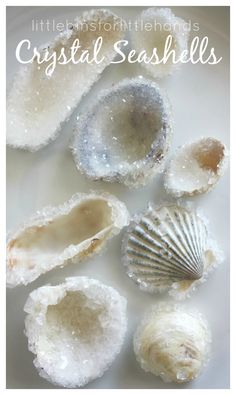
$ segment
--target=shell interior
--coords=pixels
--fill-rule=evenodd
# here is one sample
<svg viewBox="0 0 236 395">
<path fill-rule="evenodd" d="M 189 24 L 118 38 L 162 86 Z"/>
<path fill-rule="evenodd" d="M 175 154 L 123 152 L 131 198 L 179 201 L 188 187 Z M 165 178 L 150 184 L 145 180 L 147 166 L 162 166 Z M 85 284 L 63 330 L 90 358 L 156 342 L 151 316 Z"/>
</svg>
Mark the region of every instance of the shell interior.
<svg viewBox="0 0 236 395">
<path fill-rule="evenodd" d="M 219 140 L 209 137 L 207 138 L 203 138 L 195 142 L 185 145 L 181 148 L 179 150 L 171 161 L 165 175 L 165 188 L 172 194 L 179 197 L 184 195 L 189 196 L 196 194 L 205 192 L 211 189 L 216 184 L 226 167 L 226 159 L 227 155 L 225 146 Z"/>
<path fill-rule="evenodd" d="M 103 375 L 121 349 L 126 329 L 126 300 L 114 289 L 106 286 L 95 280 L 83 277 L 68 278 L 64 284 L 53 287 L 48 285 L 40 288 L 31 293 L 26 303 L 25 310 L 28 314 L 25 321 L 26 334 L 28 338 L 29 349 L 36 355 L 34 363 L 40 375 L 52 383 L 69 388 L 73 388 L 83 386 L 92 380 Z"/>
<path fill-rule="evenodd" d="M 85 12 L 82 17 L 77 19 L 73 27 L 56 37 L 54 41 L 45 46 L 40 52 L 43 57 L 45 49 L 49 51 L 50 56 L 60 57 L 60 52 L 63 48 L 65 55 L 69 58 L 72 45 L 77 38 L 81 47 L 75 57 L 76 61 L 82 55 L 82 51 L 88 51 L 92 54 L 93 45 L 98 37 L 102 36 L 103 42 L 99 55 L 104 61 L 97 63 L 71 63 L 63 64 L 57 63 L 53 74 L 48 76 L 44 73 L 51 63 L 52 59 L 39 65 L 36 59 L 26 67 L 22 67 L 16 76 L 7 98 L 7 143 L 15 147 L 28 149 L 33 151 L 37 150 L 54 139 L 62 124 L 70 115 L 77 104 L 103 71 L 110 63 L 116 54 L 113 47 L 115 42 L 122 39 L 124 33 L 121 28 L 122 20 L 109 11 L 99 9 Z M 117 25 L 117 28 L 108 32 L 105 24 Z M 83 27 L 87 24 L 87 28 Z"/>
<path fill-rule="evenodd" d="M 155 57 L 153 57 L 153 50 L 155 50 L 159 61 L 163 58 L 165 51 L 167 37 L 171 35 L 171 43 L 169 47 L 170 53 L 175 51 L 176 55 L 176 59 L 178 59 L 183 51 L 187 50 L 187 46 L 189 33 L 184 27 L 185 21 L 182 19 L 175 16 L 169 8 L 157 8 L 153 7 L 142 12 L 136 23 L 137 28 L 131 32 L 132 47 L 136 49 L 138 52 L 145 51 L 147 54 L 148 59 L 152 60 L 153 63 L 155 62 Z M 180 63 L 174 64 L 172 56 L 169 56 L 165 61 L 158 64 L 153 64 L 151 62 L 143 62 L 140 64 L 144 67 L 155 77 L 161 78 L 172 73 L 175 69 L 179 67 Z M 146 29 L 142 26 L 150 26 Z"/>
<path fill-rule="evenodd" d="M 72 149 L 76 163 L 79 169 L 93 179 L 102 179 L 108 181 L 118 181 L 133 186 L 146 183 L 150 176 L 154 175 L 159 168 L 169 147 L 169 142 L 171 134 L 171 126 L 169 108 L 167 101 L 162 95 L 158 86 L 150 81 L 142 79 L 125 80 L 109 90 L 103 92 L 84 117 L 80 119 L 75 128 L 75 136 Z"/>
<path fill-rule="evenodd" d="M 204 223 L 195 213 L 191 212 L 180 206 L 164 206 L 156 209 L 151 208 L 137 220 L 132 222 L 127 231 L 123 243 L 123 259 L 124 263 L 127 268 L 128 275 L 140 285 L 142 289 L 153 292 L 169 286 L 176 282 L 187 280 L 194 281 L 198 279 L 203 275 L 206 245 L 207 232 Z"/>
</svg>

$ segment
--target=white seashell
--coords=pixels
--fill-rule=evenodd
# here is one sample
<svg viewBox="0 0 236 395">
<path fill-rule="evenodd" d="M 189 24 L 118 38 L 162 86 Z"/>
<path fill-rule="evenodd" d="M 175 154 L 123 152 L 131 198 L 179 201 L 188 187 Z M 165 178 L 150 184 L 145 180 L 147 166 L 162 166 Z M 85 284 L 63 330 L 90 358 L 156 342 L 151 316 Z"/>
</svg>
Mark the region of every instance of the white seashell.
<svg viewBox="0 0 236 395">
<path fill-rule="evenodd" d="M 198 311 L 194 311 L 188 310 L 182 306 L 165 303 L 161 303 L 153 307 L 152 311 L 143 319 L 134 336 L 134 350 L 137 360 L 146 372 L 150 372 L 159 377 L 165 382 L 185 383 L 197 378 L 208 361 L 210 352 L 211 334 L 207 322 Z"/>
<path fill-rule="evenodd" d="M 228 160 L 228 154 L 226 148 L 223 143 L 215 138 L 207 137 L 185 145 L 179 149 L 174 157 L 171 161 L 165 173 L 164 182 L 167 192 L 177 197 L 187 196 L 191 196 L 209 191 L 215 186 L 226 169 Z"/>
<path fill-rule="evenodd" d="M 137 52 L 145 51 L 149 59 L 151 59 L 153 53 L 153 49 L 156 49 L 157 56 L 159 61 L 163 59 L 165 46 L 167 46 L 167 37 L 171 35 L 172 42 L 169 51 L 175 50 L 175 60 L 179 59 L 183 51 L 187 51 L 188 47 L 188 41 L 189 33 L 184 25 L 187 23 L 184 20 L 175 16 L 169 8 L 157 8 L 153 7 L 143 11 L 135 23 L 136 28 L 131 31 L 131 45 Z M 161 78 L 171 74 L 180 67 L 180 62 L 175 64 L 171 55 L 165 63 L 153 64 L 150 62 L 142 62 L 141 65 L 147 69 L 154 78 Z M 152 62 L 155 63 L 155 58 L 152 58 Z M 148 29 L 144 27 L 148 25 Z"/>
<path fill-rule="evenodd" d="M 34 364 L 38 371 L 40 376 L 52 383 L 59 386 L 70 388 L 80 387 L 97 378 L 102 376 L 112 363 L 121 349 L 123 343 L 127 325 L 126 310 L 126 299 L 111 287 L 106 286 L 96 280 L 84 277 L 66 278 L 65 283 L 55 286 L 43 286 L 30 293 L 24 309 L 27 314 L 25 321 L 25 333 L 28 338 L 28 346 L 30 351 L 35 354 Z"/>
<path fill-rule="evenodd" d="M 88 91 L 103 71 L 111 62 L 115 56 L 114 43 L 122 39 L 124 35 L 122 28 L 123 21 L 118 17 L 108 10 L 102 9 L 87 11 L 80 17 L 76 19 L 72 29 L 67 30 L 56 37 L 54 41 L 45 46 L 50 52 L 59 55 L 61 49 L 65 47 L 65 53 L 69 58 L 70 49 L 75 39 L 79 39 L 80 48 L 74 57 L 77 62 L 84 49 L 89 51 L 91 61 L 93 54 L 93 48 L 98 37 L 102 36 L 103 42 L 102 47 L 99 53 L 99 60 L 103 57 L 102 61 L 90 63 L 82 62 L 75 64 L 71 62 L 61 65 L 57 62 L 55 70 L 52 75 L 48 76 L 44 72 L 53 59 L 40 65 L 35 60 L 27 66 L 20 69 L 15 78 L 7 99 L 7 143 L 16 148 L 23 148 L 32 151 L 36 151 L 55 139 L 64 121 L 68 119 L 74 109 L 81 99 Z M 107 30 L 106 25 L 116 26 L 116 29 Z M 39 53 L 44 54 L 45 47 Z M 87 22 L 88 27 L 84 28 Z"/>
<path fill-rule="evenodd" d="M 168 290 L 170 294 L 180 299 L 185 297 L 191 291 L 201 282 L 204 281 L 209 271 L 218 260 L 216 248 L 212 249 L 209 244 L 206 226 L 199 216 L 195 213 L 183 207 L 172 205 L 155 208 L 149 207 L 147 211 L 139 217 L 134 219 L 128 228 L 124 237 L 122 246 L 123 262 L 126 267 L 128 276 L 138 284 L 142 290 L 149 292 L 154 292 Z"/>
<path fill-rule="evenodd" d="M 122 228 L 128 224 L 129 219 L 129 215 L 125 205 L 115 197 L 106 193 L 102 194 L 96 193 L 77 193 L 68 201 L 57 207 L 46 207 L 27 221 L 9 236 L 7 244 L 7 285 L 12 287 L 22 284 L 26 285 L 34 280 L 42 274 L 58 266 L 63 266 L 72 259 L 76 261 L 81 260 L 101 250 L 107 240 L 119 233 Z"/>
<path fill-rule="evenodd" d="M 77 168 L 93 180 L 103 180 L 113 182 L 120 182 L 132 187 L 145 184 L 160 170 L 169 148 L 172 132 L 172 124 L 170 116 L 170 108 L 167 98 L 163 96 L 158 84 L 148 80 L 138 78 L 122 81 L 110 89 L 104 91 L 86 113 L 81 117 L 76 126 L 72 149 Z"/>
</svg>

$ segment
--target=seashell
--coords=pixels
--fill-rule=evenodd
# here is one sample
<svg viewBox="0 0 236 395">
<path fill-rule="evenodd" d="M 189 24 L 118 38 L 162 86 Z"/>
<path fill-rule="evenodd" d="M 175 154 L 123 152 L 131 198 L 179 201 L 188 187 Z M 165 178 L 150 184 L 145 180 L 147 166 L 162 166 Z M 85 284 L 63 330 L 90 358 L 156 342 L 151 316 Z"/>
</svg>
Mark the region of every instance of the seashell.
<svg viewBox="0 0 236 395">
<path fill-rule="evenodd" d="M 188 40 L 189 34 L 184 25 L 187 23 L 182 19 L 175 16 L 169 8 L 159 8 L 154 7 L 144 10 L 140 15 L 140 16 L 135 23 L 136 28 L 131 31 L 131 45 L 137 52 L 145 51 L 150 62 L 142 62 L 141 65 L 155 78 L 161 78 L 171 74 L 180 67 L 181 62 L 175 63 L 173 61 L 173 55 L 166 58 L 166 62 L 163 62 L 165 50 L 169 45 L 169 51 L 166 53 L 171 53 L 170 51 L 175 51 L 175 59 L 178 60 L 183 52 L 188 50 Z M 153 27 L 147 29 L 144 27 L 148 25 Z M 168 35 L 172 41 L 168 44 Z M 155 50 L 157 55 L 157 56 L 152 57 Z"/>
<path fill-rule="evenodd" d="M 127 325 L 126 308 L 127 301 L 114 288 L 107 286 L 96 280 L 85 277 L 66 278 L 65 283 L 55 286 L 43 286 L 30 293 L 24 308 L 27 315 L 25 319 L 25 333 L 28 339 L 29 350 L 35 355 L 34 364 L 40 376 L 55 385 L 70 388 L 80 387 L 97 378 L 102 376 L 112 363 L 120 351 L 123 343 Z"/>
<path fill-rule="evenodd" d="M 122 247 L 123 262 L 126 267 L 128 276 L 136 282 L 142 290 L 149 292 L 153 292 L 169 290 L 169 293 L 179 299 L 183 298 L 191 292 L 200 282 L 204 281 L 209 271 L 221 258 L 217 252 L 217 248 L 213 248 L 208 241 L 208 236 L 206 227 L 202 219 L 195 213 L 183 207 L 174 205 L 169 205 L 156 208 L 150 206 L 146 212 L 132 221 L 125 234 Z"/>
<path fill-rule="evenodd" d="M 102 194 L 92 192 L 87 194 L 81 193 L 74 194 L 71 199 L 58 207 L 47 207 L 37 213 L 30 219 L 23 224 L 14 232 L 9 236 L 7 244 L 7 285 L 13 287 L 22 284 L 26 285 L 34 280 L 44 273 L 58 266 L 63 266 L 71 260 L 81 260 L 95 253 L 100 251 L 108 239 L 119 233 L 122 228 L 128 224 L 129 219 L 129 215 L 125 205 L 115 197 L 106 193 Z"/>
<path fill-rule="evenodd" d="M 75 24 L 69 29 L 60 34 L 51 42 L 38 50 L 42 57 L 47 50 L 50 56 L 56 54 L 59 58 L 61 49 L 65 48 L 65 54 L 68 60 L 73 42 L 78 38 L 80 47 L 76 53 L 75 60 L 79 59 L 82 53 L 87 50 L 92 61 L 93 51 L 97 38 L 101 36 L 103 41 L 99 56 L 99 60 L 103 57 L 102 61 L 90 63 L 82 62 L 62 64 L 57 63 L 54 72 L 50 74 L 51 69 L 49 67 L 49 76 L 44 73 L 52 62 L 52 58 L 48 61 L 39 65 L 36 59 L 24 67 L 17 73 L 7 99 L 7 143 L 13 147 L 36 151 L 55 139 L 64 121 L 68 119 L 74 109 L 82 98 L 96 81 L 105 68 L 110 64 L 116 54 L 113 44 L 124 37 L 123 21 L 109 10 L 99 9 L 86 12 L 75 20 Z M 107 30 L 106 25 L 115 25 L 116 29 Z M 84 29 L 85 22 L 89 27 Z"/>
<path fill-rule="evenodd" d="M 172 124 L 170 116 L 170 108 L 167 98 L 163 96 L 162 92 L 157 84 L 149 80 L 137 78 L 123 80 L 115 86 L 102 92 L 96 101 L 90 108 L 79 120 L 75 128 L 75 134 L 72 149 L 77 168 L 93 180 L 102 180 L 110 182 L 119 182 L 132 187 L 145 184 L 161 170 L 163 162 L 168 151 L 172 134 Z"/>
<path fill-rule="evenodd" d="M 160 377 L 165 382 L 185 383 L 197 378 L 209 360 L 211 337 L 211 333 L 205 318 L 197 311 L 186 309 L 186 307 L 179 305 L 173 305 L 169 303 L 162 303 L 153 307 L 151 311 L 146 315 L 136 331 L 134 338 L 134 350 L 137 360 L 145 371 Z"/>
<path fill-rule="evenodd" d="M 215 138 L 207 137 L 185 145 L 179 149 L 174 157 L 171 161 L 165 173 L 164 182 L 167 192 L 177 197 L 197 195 L 211 190 L 217 183 L 227 167 L 228 155 L 226 148 L 222 142 Z"/>
</svg>

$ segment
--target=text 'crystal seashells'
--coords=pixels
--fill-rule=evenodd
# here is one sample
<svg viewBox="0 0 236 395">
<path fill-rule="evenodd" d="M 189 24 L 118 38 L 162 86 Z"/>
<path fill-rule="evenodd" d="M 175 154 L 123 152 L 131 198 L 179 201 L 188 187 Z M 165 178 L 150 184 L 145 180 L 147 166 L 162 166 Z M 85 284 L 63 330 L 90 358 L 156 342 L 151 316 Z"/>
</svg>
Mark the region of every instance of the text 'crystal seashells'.
<svg viewBox="0 0 236 395">
<path fill-rule="evenodd" d="M 146 212 L 137 218 L 133 219 L 125 234 L 122 247 L 123 261 L 126 267 L 128 276 L 138 284 L 142 290 L 149 292 L 163 291 L 169 289 L 170 293 L 177 298 L 184 298 L 189 292 L 195 288 L 198 283 L 204 280 L 210 268 L 214 266 L 218 258 L 216 251 L 211 248 L 208 242 L 207 231 L 205 224 L 197 214 L 183 207 L 174 205 L 169 205 L 155 208 L 150 206 Z"/>
<path fill-rule="evenodd" d="M 87 194 L 79 193 L 73 195 L 71 199 L 60 206 L 56 207 L 46 207 L 22 225 L 13 233 L 9 237 L 7 245 L 7 282 L 9 286 L 14 286 L 31 282 L 41 275 L 57 266 L 63 266 L 71 260 L 81 260 L 99 251 L 108 239 L 118 233 L 122 228 L 128 224 L 129 218 L 128 212 L 124 204 L 113 196 L 106 193 L 102 194 L 92 192 Z"/>
<path fill-rule="evenodd" d="M 171 74 L 180 67 L 180 63 L 174 63 L 172 55 L 168 56 L 166 63 L 162 62 L 158 64 L 153 64 L 155 61 L 155 57 L 153 57 L 153 51 L 155 51 L 159 60 L 163 59 L 165 48 L 169 46 L 169 53 L 175 52 L 175 58 L 178 59 L 182 53 L 188 49 L 188 39 L 189 33 L 186 29 L 184 20 L 175 16 L 169 8 L 149 8 L 141 13 L 139 18 L 135 21 L 135 27 L 131 32 L 131 43 L 133 48 L 139 52 L 144 51 L 148 54 L 149 62 L 142 62 L 141 65 L 147 69 L 153 77 L 161 78 Z M 168 43 L 168 36 L 170 36 L 170 43 Z"/>
<path fill-rule="evenodd" d="M 207 323 L 199 312 L 188 310 L 182 306 L 165 303 L 161 303 L 153 307 L 152 311 L 143 319 L 134 336 L 134 349 L 137 360 L 145 371 L 150 372 L 159 377 L 165 382 L 185 383 L 197 378 L 208 361 L 209 357 L 211 338 L 211 334 Z"/>
<path fill-rule="evenodd" d="M 120 351 L 124 338 L 127 324 L 126 311 L 126 299 L 119 295 L 117 291 L 111 287 L 106 286 L 96 280 L 84 277 L 66 278 L 65 283 L 55 286 L 43 286 L 33 291 L 29 296 L 24 309 L 27 314 L 25 321 L 25 333 L 28 338 L 29 350 L 36 355 L 33 363 L 41 376 L 55 385 L 71 388 L 80 387 L 97 378 L 102 376 L 114 360 Z"/>
<path fill-rule="evenodd" d="M 75 135 L 72 147 L 75 161 L 78 169 L 92 179 L 114 182 L 120 182 L 132 187 L 146 184 L 160 170 L 169 148 L 172 132 L 172 125 L 170 113 L 170 108 L 167 98 L 163 96 L 157 84 L 148 80 L 139 78 L 128 80 L 124 80 L 113 87 L 101 93 L 97 100 L 90 108 L 86 114 L 81 117 L 75 128 Z"/>
<path fill-rule="evenodd" d="M 39 65 L 35 58 L 27 67 L 22 67 L 16 76 L 7 98 L 7 143 L 16 148 L 21 148 L 36 151 L 56 138 L 62 124 L 70 115 L 80 100 L 89 90 L 93 84 L 115 56 L 114 43 L 122 39 L 124 34 L 122 30 L 122 20 L 108 10 L 99 9 L 86 12 L 76 20 L 72 28 L 67 30 L 56 37 L 54 41 L 50 43 L 40 50 L 43 56 L 45 50 L 49 52 L 51 56 L 58 55 L 63 48 L 65 57 L 67 56 L 75 40 L 79 40 L 80 47 L 78 57 L 82 51 L 92 51 L 94 43 L 98 37 L 102 37 L 103 42 L 100 54 L 102 61 L 90 63 L 86 62 L 61 64 L 57 63 L 54 72 L 48 76 L 44 73 L 52 61 L 52 57 L 49 61 Z M 108 31 L 105 25 L 116 26 Z"/>
<path fill-rule="evenodd" d="M 167 192 L 177 197 L 187 196 L 191 196 L 209 191 L 215 186 L 226 169 L 228 160 L 228 154 L 226 148 L 222 142 L 215 138 L 210 137 L 206 137 L 196 141 L 185 145 L 179 149 L 174 157 L 171 161 L 165 173 L 165 177 L 164 181 Z"/>
</svg>

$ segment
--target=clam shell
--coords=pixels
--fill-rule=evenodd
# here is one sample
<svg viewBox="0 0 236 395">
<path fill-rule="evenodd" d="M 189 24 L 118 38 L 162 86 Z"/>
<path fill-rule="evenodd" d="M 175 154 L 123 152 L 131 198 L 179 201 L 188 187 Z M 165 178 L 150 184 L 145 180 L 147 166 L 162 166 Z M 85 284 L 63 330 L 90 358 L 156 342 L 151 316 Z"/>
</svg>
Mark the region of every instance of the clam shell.
<svg viewBox="0 0 236 395">
<path fill-rule="evenodd" d="M 36 60 L 25 67 L 23 66 L 16 75 L 14 81 L 7 98 L 7 144 L 14 147 L 35 151 L 41 148 L 56 138 L 62 124 L 70 115 L 83 96 L 86 94 L 115 56 L 114 43 L 122 39 L 125 33 L 122 27 L 123 21 L 109 10 L 98 9 L 85 12 L 81 17 L 76 19 L 73 27 L 60 34 L 51 42 L 38 50 L 42 55 L 47 47 L 51 55 L 55 51 L 59 57 L 60 49 L 65 47 L 65 53 L 69 59 L 71 45 L 78 38 L 81 48 L 76 54 L 75 59 L 77 60 L 84 50 L 88 50 L 91 60 L 93 53 L 93 46 L 97 38 L 101 36 L 103 40 L 102 48 L 99 54 L 99 58 L 104 57 L 100 63 L 79 63 L 75 64 L 71 62 L 61 65 L 57 63 L 55 70 L 51 76 L 46 76 L 45 70 L 53 60 L 43 63 L 39 66 Z M 105 26 L 109 24 L 117 28 L 108 31 Z M 83 28 L 87 22 L 88 28 Z"/>
<path fill-rule="evenodd" d="M 167 192 L 176 197 L 191 196 L 203 193 L 211 190 L 217 183 L 227 167 L 228 159 L 228 153 L 224 144 L 218 139 L 211 137 L 206 137 L 185 145 L 179 149 L 167 168 L 164 177 L 164 182 Z"/>
<path fill-rule="evenodd" d="M 146 184 L 158 172 L 162 169 L 163 162 L 168 151 L 172 134 L 172 124 L 169 103 L 157 84 L 149 80 L 138 78 L 124 80 L 110 89 L 103 91 L 90 108 L 79 120 L 75 128 L 75 134 L 72 149 L 76 165 L 79 170 L 93 180 L 103 180 L 111 182 L 119 182 L 132 187 Z"/>
<path fill-rule="evenodd" d="M 208 245 L 207 230 L 205 224 L 197 214 L 183 207 L 174 205 L 169 205 L 156 208 L 149 207 L 147 211 L 139 217 L 133 220 L 127 230 L 123 240 L 122 250 L 123 262 L 126 267 L 128 276 L 138 284 L 142 290 L 149 292 L 155 292 L 169 289 L 171 294 L 179 298 L 183 298 L 192 287 L 203 278 L 216 257 L 209 249 Z M 173 288 L 176 292 L 171 292 Z"/>
<path fill-rule="evenodd" d="M 138 327 L 134 336 L 134 351 L 138 362 L 144 370 L 158 376 L 165 382 L 185 383 L 197 378 L 207 363 L 209 359 L 210 352 L 211 334 L 207 321 L 197 310 L 191 310 L 182 305 L 166 303 L 165 302 L 154 306 L 151 311 L 147 313 L 141 323 Z"/>
<path fill-rule="evenodd" d="M 153 7 L 143 11 L 135 22 L 136 28 L 131 31 L 131 44 L 134 49 L 139 52 L 144 51 L 147 53 L 148 58 L 151 58 L 154 48 L 155 48 L 160 61 L 163 57 L 167 37 L 170 35 L 172 39 L 172 43 L 169 50 L 174 50 L 176 54 L 176 59 L 178 59 L 183 51 L 188 50 L 188 41 L 189 33 L 184 26 L 186 22 L 182 19 L 175 16 L 169 8 L 159 8 Z M 165 63 L 163 61 L 159 64 L 153 64 L 150 62 L 142 62 L 141 65 L 155 78 L 161 78 L 171 74 L 180 67 L 180 62 L 175 64 L 170 56 Z M 148 30 L 145 26 L 149 26 Z M 151 25 L 153 29 L 149 29 Z M 153 57 L 153 63 L 155 60 Z"/>
<path fill-rule="evenodd" d="M 118 233 L 129 222 L 129 215 L 125 205 L 115 197 L 106 193 L 102 194 L 96 193 L 77 193 L 68 201 L 57 207 L 47 207 L 37 213 L 30 219 L 9 235 L 7 245 L 7 284 L 11 287 L 22 284 L 26 285 L 34 280 L 42 274 L 58 266 L 63 266 L 72 259 L 75 261 L 83 259 L 101 250 L 106 241 Z"/>
<path fill-rule="evenodd" d="M 40 376 L 55 385 L 70 388 L 80 387 L 97 378 L 102 376 L 112 363 L 120 351 L 123 343 L 127 325 L 126 308 L 127 301 L 114 289 L 103 284 L 96 280 L 85 277 L 66 278 L 65 283 L 55 286 L 43 286 L 30 293 L 24 309 L 27 314 L 25 321 L 25 333 L 28 339 L 29 350 L 35 355 L 34 364 Z"/>
</svg>

